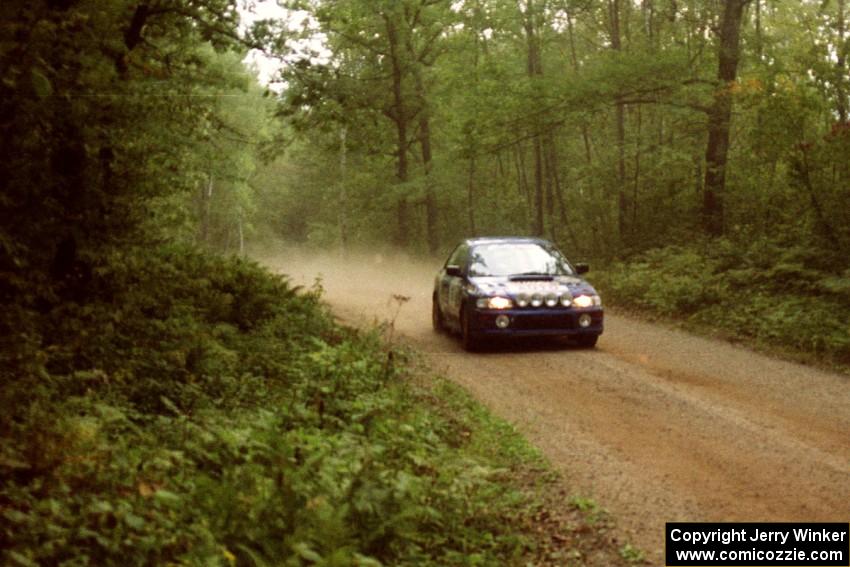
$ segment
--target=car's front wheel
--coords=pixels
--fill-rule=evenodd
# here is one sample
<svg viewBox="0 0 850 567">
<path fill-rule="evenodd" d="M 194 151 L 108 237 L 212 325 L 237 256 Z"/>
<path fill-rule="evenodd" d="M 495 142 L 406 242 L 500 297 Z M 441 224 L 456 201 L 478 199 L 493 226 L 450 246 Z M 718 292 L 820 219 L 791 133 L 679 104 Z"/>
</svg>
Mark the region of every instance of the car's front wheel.
<svg viewBox="0 0 850 567">
<path fill-rule="evenodd" d="M 441 311 L 439 307 L 438 301 L 436 295 L 432 299 L 432 325 L 435 332 L 440 333 L 444 332 L 445 328 Z"/>
<path fill-rule="evenodd" d="M 461 339 L 463 348 L 468 351 L 475 351 L 479 346 L 479 336 L 470 328 L 470 324 L 467 309 L 463 308 L 461 312 L 460 320 L 461 334 Z"/>
</svg>

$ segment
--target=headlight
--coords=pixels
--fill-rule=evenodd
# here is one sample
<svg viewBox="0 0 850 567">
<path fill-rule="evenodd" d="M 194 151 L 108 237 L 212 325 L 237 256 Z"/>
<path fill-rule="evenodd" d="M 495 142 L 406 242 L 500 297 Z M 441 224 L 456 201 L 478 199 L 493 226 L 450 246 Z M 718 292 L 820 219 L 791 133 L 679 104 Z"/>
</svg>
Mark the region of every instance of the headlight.
<svg viewBox="0 0 850 567">
<path fill-rule="evenodd" d="M 476 302 L 476 306 L 481 309 L 508 309 L 512 307 L 513 303 L 509 298 L 498 296 L 493 297 L 479 298 Z"/>
<path fill-rule="evenodd" d="M 585 308 L 593 306 L 597 306 L 601 305 L 601 298 L 597 295 L 581 295 L 574 298 L 573 301 L 573 305 L 579 308 Z"/>
</svg>

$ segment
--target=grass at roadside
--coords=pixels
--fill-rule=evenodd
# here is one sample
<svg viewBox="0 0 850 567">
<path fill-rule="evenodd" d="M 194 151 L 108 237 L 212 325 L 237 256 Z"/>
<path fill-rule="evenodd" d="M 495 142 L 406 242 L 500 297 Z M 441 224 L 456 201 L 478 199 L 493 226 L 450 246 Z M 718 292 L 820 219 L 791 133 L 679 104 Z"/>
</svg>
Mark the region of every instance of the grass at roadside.
<svg viewBox="0 0 850 567">
<path fill-rule="evenodd" d="M 571 494 L 564 479 L 554 471 L 539 450 L 528 442 L 512 425 L 494 416 L 463 389 L 451 381 L 437 377 L 418 381 L 415 387 L 426 405 L 454 424 L 460 435 L 460 450 L 490 469 L 495 488 L 509 505 L 506 509 L 505 522 L 523 537 L 523 552 L 518 564 L 549 565 L 631 565 L 644 563 L 644 554 L 629 544 L 620 541 L 613 518 L 592 500 Z"/>
<path fill-rule="evenodd" d="M 3 313 L 3 324 L 17 333 L 3 348 L 0 429 L 0 550 L 3 565 L 125 565 L 495 565 L 558 564 L 615 565 L 629 558 L 612 539 L 613 529 L 603 513 L 571 504 L 539 454 L 455 386 L 419 375 L 402 350 L 390 349 L 379 331 L 359 332 L 337 326 L 319 302 L 318 292 L 300 290 L 249 262 L 211 257 L 180 248 L 123 255 L 96 266 L 84 300 L 77 296 L 29 309 L 24 303 Z"/>
</svg>

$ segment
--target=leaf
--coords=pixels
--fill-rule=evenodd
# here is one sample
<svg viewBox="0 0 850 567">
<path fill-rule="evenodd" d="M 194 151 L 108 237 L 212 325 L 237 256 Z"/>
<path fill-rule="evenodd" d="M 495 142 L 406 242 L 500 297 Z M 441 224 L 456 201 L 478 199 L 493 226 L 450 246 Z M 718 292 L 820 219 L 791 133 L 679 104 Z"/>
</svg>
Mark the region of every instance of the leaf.
<svg viewBox="0 0 850 567">
<path fill-rule="evenodd" d="M 40 97 L 47 97 L 53 94 L 53 87 L 48 77 L 39 70 L 35 68 L 31 70 L 31 81 L 35 94 Z"/>
<path fill-rule="evenodd" d="M 139 482 L 137 488 L 140 495 L 144 498 L 148 498 L 154 495 L 156 491 L 156 487 L 146 482 Z"/>
<path fill-rule="evenodd" d="M 91 508 L 94 512 L 99 513 L 105 514 L 113 512 L 114 509 L 112 505 L 109 501 L 99 500 L 92 504 Z"/>
<path fill-rule="evenodd" d="M 260 553 L 243 544 L 237 544 L 237 548 L 243 553 L 249 557 L 252 561 L 256 567 L 269 567 L 270 563 L 262 557 Z"/>
<path fill-rule="evenodd" d="M 230 551 L 226 547 L 222 546 L 221 549 L 223 555 L 228 562 L 229 565 L 234 566 L 236 565 L 237 557 Z"/>
<path fill-rule="evenodd" d="M 137 530 L 141 530 L 145 525 L 145 520 L 141 517 L 131 513 L 128 513 L 124 518 L 124 522 L 131 528 Z"/>
<path fill-rule="evenodd" d="M 156 491 L 154 495 L 154 499 L 158 502 L 171 506 L 177 506 L 182 502 L 182 498 L 177 494 L 173 492 L 161 489 Z"/>
<path fill-rule="evenodd" d="M 15 551 L 9 551 L 8 556 L 12 559 L 19 565 L 27 567 L 38 567 L 38 563 L 25 556 L 22 554 Z"/>
<path fill-rule="evenodd" d="M 175 403 L 167 397 L 161 394 L 160 400 L 165 407 L 169 410 L 178 415 L 182 415 L 182 413 Z"/>
<path fill-rule="evenodd" d="M 379 561 L 371 557 L 355 553 L 353 557 L 357 567 L 381 567 L 384 565 Z"/>
<path fill-rule="evenodd" d="M 26 522 L 28 518 L 27 514 L 26 514 L 18 510 L 10 509 L 3 512 L 3 516 L 8 520 L 13 523 L 18 523 L 18 524 Z"/>
<path fill-rule="evenodd" d="M 322 561 L 322 557 L 305 542 L 300 542 L 293 545 L 293 548 L 298 555 L 302 558 L 317 563 Z"/>
<path fill-rule="evenodd" d="M 30 465 L 26 463 L 13 458 L 9 457 L 0 456 L 0 468 L 15 469 L 19 470 L 30 469 Z"/>
</svg>

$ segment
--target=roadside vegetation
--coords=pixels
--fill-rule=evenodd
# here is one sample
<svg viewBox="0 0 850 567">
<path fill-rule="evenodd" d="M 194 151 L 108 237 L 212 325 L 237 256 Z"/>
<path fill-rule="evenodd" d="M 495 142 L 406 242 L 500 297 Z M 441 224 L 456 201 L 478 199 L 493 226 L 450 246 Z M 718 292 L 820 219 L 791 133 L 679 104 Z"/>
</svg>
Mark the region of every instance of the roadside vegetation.
<svg viewBox="0 0 850 567">
<path fill-rule="evenodd" d="M 609 304 L 646 314 L 684 322 L 692 327 L 715 332 L 731 339 L 739 339 L 758 346 L 779 349 L 788 356 L 848 367 L 850 363 L 850 328 L 847 324 L 847 316 L 850 311 L 850 270 L 841 271 L 842 262 L 832 254 L 796 244 L 777 241 L 757 241 L 746 247 L 725 239 L 707 245 L 685 247 L 673 246 L 649 251 L 622 262 L 617 262 L 591 274 Z"/>
<path fill-rule="evenodd" d="M 98 269 L 90 285 L 97 292 L 84 304 L 69 302 L 36 322 L 42 343 L 4 362 L 3 388 L 0 392 L 0 453 L 3 563 L 9 565 L 142 565 L 161 564 L 228 565 L 517 565 L 608 557 L 616 564 L 619 550 L 609 537 L 610 526 L 560 501 L 546 501 L 547 492 L 560 486 L 536 451 L 506 424 L 495 420 L 457 388 L 414 372 L 405 352 L 391 349 L 380 331 L 358 332 L 336 326 L 320 301 L 320 289 L 300 290 L 248 261 L 212 257 L 176 246 L 157 251 L 131 254 Z"/>
</svg>

